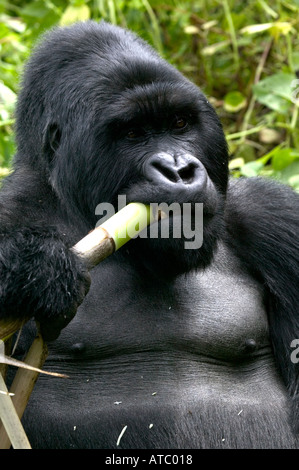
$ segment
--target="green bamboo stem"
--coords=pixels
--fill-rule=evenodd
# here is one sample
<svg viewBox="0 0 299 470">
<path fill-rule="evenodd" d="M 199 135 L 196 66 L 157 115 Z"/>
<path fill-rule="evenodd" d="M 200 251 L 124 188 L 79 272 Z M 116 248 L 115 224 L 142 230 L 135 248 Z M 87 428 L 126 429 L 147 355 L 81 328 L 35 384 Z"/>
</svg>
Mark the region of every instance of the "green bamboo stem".
<svg viewBox="0 0 299 470">
<path fill-rule="evenodd" d="M 5 441 L 8 441 L 10 445 L 6 446 L 4 441 L 3 444 L 0 436 L 0 449 L 5 449 L 10 447 L 11 443 L 14 449 L 31 449 L 30 444 L 23 428 L 16 410 L 14 405 L 12 401 L 12 398 L 7 389 L 2 374 L 0 374 L 0 414 L 3 425 L 2 427 L 3 431 L 5 434 Z M 6 432 L 4 431 L 3 426 L 5 427 Z M 0 432 L 1 435 L 1 429 Z"/>
</svg>

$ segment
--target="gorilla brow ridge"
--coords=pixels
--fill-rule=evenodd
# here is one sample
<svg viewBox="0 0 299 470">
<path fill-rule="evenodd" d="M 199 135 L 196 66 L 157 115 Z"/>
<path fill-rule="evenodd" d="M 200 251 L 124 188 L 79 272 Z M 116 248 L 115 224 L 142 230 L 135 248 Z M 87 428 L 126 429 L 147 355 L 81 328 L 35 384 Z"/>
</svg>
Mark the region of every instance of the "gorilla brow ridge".
<svg viewBox="0 0 299 470">
<path fill-rule="evenodd" d="M 176 115 L 181 114 L 195 118 L 199 114 L 202 109 L 202 105 L 201 96 L 197 93 L 190 96 L 186 99 L 185 93 L 181 93 L 182 87 L 177 85 L 169 86 L 164 85 L 160 88 L 158 83 L 148 84 L 149 85 L 139 86 L 125 90 L 119 100 L 111 104 L 109 110 L 109 116 L 106 122 L 108 126 L 118 126 L 127 125 L 131 122 L 135 122 L 139 125 L 142 119 L 148 121 L 148 115 L 152 120 L 154 115 L 159 118 L 164 117 L 173 117 Z"/>
</svg>

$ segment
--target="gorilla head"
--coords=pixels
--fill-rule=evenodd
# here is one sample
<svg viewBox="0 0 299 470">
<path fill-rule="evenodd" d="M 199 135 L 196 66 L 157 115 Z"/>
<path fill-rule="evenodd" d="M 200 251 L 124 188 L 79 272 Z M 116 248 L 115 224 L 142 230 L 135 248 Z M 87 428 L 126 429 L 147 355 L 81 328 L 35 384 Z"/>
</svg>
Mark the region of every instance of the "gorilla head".
<svg viewBox="0 0 299 470">
<path fill-rule="evenodd" d="M 105 23 L 86 22 L 52 32 L 45 37 L 28 63 L 18 104 L 17 123 L 18 150 L 24 163 L 44 174 L 68 213 L 85 221 L 89 230 L 96 224 L 95 209 L 100 202 L 110 202 L 116 207 L 118 195 L 125 195 L 127 202 L 179 204 L 190 203 L 193 208 L 196 203 L 203 203 L 203 246 L 197 250 L 184 250 L 184 237 L 163 239 L 142 238 L 130 243 L 123 254 L 138 263 L 142 260 L 142 265 L 163 275 L 185 272 L 195 267 L 207 265 L 210 261 L 215 244 L 222 225 L 223 208 L 228 176 L 227 163 L 228 159 L 227 148 L 220 123 L 214 110 L 200 90 L 160 57 L 144 42 L 131 33 Z"/>
</svg>

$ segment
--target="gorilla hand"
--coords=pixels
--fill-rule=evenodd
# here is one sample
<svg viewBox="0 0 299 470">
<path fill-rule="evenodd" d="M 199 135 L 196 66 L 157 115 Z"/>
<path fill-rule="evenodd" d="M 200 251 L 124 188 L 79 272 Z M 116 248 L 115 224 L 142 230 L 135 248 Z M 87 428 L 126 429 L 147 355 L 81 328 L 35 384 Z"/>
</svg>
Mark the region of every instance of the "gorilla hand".
<svg viewBox="0 0 299 470">
<path fill-rule="evenodd" d="M 0 262 L 0 318 L 23 318 L 27 320 L 33 316 L 40 322 L 41 332 L 45 340 L 50 341 L 58 337 L 62 328 L 66 326 L 74 316 L 78 307 L 82 302 L 90 287 L 90 277 L 86 267 L 77 255 L 67 247 L 61 235 L 55 231 L 25 228 L 10 234 L 8 239 L 5 233 L 0 236 L 1 253 Z"/>
</svg>

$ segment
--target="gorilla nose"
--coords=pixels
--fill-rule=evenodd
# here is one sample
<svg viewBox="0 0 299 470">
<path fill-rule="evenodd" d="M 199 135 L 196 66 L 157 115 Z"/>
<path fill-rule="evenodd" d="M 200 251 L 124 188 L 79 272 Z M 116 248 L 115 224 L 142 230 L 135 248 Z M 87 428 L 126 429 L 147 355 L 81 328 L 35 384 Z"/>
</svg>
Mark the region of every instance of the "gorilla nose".
<svg viewBox="0 0 299 470">
<path fill-rule="evenodd" d="M 146 163 L 145 174 L 148 180 L 168 186 L 174 186 L 189 187 L 193 189 L 197 185 L 199 190 L 205 185 L 207 178 L 207 174 L 201 162 L 193 156 L 189 154 L 173 155 L 166 153 L 159 153 L 150 158 Z"/>
</svg>

